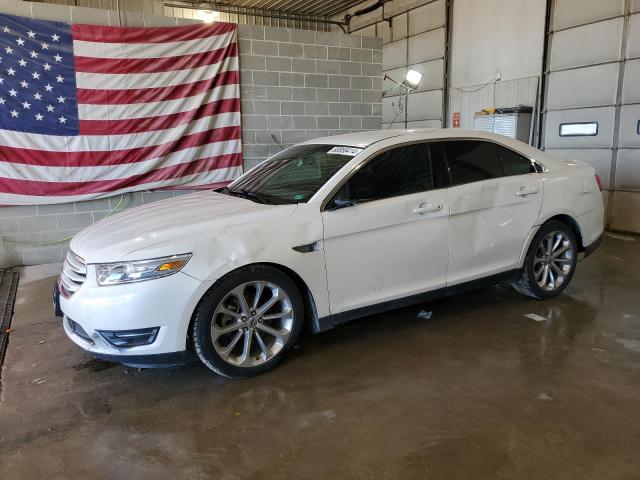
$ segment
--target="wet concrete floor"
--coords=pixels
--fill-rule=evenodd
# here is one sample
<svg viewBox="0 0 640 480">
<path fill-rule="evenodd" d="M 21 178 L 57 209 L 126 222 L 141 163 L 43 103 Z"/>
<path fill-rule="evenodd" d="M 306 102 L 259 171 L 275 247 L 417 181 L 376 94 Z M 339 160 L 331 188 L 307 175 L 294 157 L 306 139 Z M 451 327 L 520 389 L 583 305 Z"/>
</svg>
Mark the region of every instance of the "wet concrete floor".
<svg viewBox="0 0 640 480">
<path fill-rule="evenodd" d="M 46 478 L 315 479 L 640 479 L 640 237 L 609 234 L 599 252 L 580 263 L 572 284 L 560 298 L 544 302 L 528 299 L 500 286 L 364 319 L 318 336 L 306 336 L 280 368 L 259 378 L 234 382 L 213 375 L 195 361 L 185 367 L 168 370 L 139 370 L 92 360 L 66 338 L 58 320 L 51 315 L 50 291 L 55 279 L 51 270 L 42 278 L 23 272 L 2 380 L 0 403 L 0 479 Z M 429 320 L 417 316 L 421 308 L 434 313 Z"/>
</svg>

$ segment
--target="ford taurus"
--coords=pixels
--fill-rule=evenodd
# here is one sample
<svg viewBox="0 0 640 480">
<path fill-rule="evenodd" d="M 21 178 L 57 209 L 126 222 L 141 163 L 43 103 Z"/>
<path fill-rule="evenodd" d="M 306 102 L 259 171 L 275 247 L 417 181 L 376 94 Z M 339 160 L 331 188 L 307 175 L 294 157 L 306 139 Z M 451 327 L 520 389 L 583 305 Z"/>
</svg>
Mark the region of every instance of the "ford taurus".
<svg viewBox="0 0 640 480">
<path fill-rule="evenodd" d="M 225 188 L 181 196 L 128 210 L 94 224 L 75 236 L 53 295 L 69 339 L 96 356 L 138 366 L 180 365 L 191 348 L 208 368 L 227 377 L 247 377 L 271 370 L 296 343 L 304 326 L 317 333 L 359 317 L 487 285 L 508 284 L 521 293 L 544 301 L 561 293 L 571 281 L 579 258 L 596 249 L 603 233 L 603 205 L 598 178 L 590 166 L 556 160 L 534 148 L 506 137 L 456 130 L 391 130 L 357 133 L 316 139 L 290 147 L 250 170 Z"/>
</svg>

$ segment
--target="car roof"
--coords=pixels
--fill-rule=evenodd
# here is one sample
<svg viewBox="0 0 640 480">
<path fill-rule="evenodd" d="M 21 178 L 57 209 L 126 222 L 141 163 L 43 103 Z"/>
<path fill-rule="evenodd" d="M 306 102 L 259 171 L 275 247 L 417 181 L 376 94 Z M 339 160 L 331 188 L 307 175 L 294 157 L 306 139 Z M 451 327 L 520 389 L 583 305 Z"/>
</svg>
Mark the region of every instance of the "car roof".
<svg viewBox="0 0 640 480">
<path fill-rule="evenodd" d="M 349 146 L 364 148 L 374 143 L 390 138 L 405 135 L 412 130 L 400 130 L 396 129 L 388 130 L 377 130 L 343 134 L 317 138 L 302 143 L 305 144 L 329 144 Z"/>
<path fill-rule="evenodd" d="M 420 129 L 391 129 L 367 131 L 323 137 L 309 140 L 302 144 L 328 144 L 350 146 L 364 148 L 380 141 L 392 138 L 407 137 L 414 137 L 418 139 L 440 139 L 471 138 L 488 139 L 509 144 L 515 142 L 503 136 L 484 132 L 458 129 L 428 128 L 422 128 Z"/>
</svg>

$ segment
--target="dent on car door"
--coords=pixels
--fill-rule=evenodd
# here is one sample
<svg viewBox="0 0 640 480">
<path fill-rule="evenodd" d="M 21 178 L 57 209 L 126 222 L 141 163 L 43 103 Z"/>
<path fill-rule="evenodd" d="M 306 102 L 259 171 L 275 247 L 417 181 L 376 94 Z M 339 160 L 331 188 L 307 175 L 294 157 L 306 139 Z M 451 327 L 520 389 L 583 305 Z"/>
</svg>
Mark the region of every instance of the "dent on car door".
<svg viewBox="0 0 640 480">
<path fill-rule="evenodd" d="M 449 204 L 447 188 L 440 188 L 446 169 L 431 164 L 426 145 L 422 143 L 397 147 L 379 154 L 362 165 L 348 180 L 329 203 L 322 214 L 324 226 L 324 243 L 331 312 L 337 314 L 403 297 L 444 286 L 448 254 L 448 218 Z"/>
<path fill-rule="evenodd" d="M 529 159 L 512 150 L 491 142 L 470 140 L 440 142 L 431 146 L 447 159 L 452 179 L 450 194 L 451 207 L 450 216 L 450 260 L 447 275 L 447 284 L 452 285 L 516 268 L 525 242 L 538 217 L 542 198 L 542 181 L 533 164 Z"/>
</svg>

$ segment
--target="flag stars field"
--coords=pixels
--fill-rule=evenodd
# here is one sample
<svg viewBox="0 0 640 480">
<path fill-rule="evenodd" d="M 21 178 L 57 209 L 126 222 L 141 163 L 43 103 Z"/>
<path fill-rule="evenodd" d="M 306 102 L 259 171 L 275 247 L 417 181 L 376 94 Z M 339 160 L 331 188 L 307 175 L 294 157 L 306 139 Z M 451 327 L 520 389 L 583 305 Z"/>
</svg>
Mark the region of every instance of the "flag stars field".
<svg viewBox="0 0 640 480">
<path fill-rule="evenodd" d="M 5 101 L 0 107 L 0 132 L 4 129 L 17 131 L 57 135 L 76 134 L 78 130 L 78 118 L 77 103 L 59 100 L 74 98 L 76 89 L 73 64 L 65 64 L 65 59 L 71 57 L 73 50 L 70 28 L 66 27 L 66 33 L 60 31 L 58 23 L 27 19 L 24 24 L 15 17 L 0 15 L 0 48 L 3 54 L 2 65 L 4 97 Z M 26 111 L 30 111 L 30 115 L 19 115 Z M 6 25 L 2 18 L 11 19 Z M 53 104 L 57 105 L 54 117 Z"/>
</svg>

